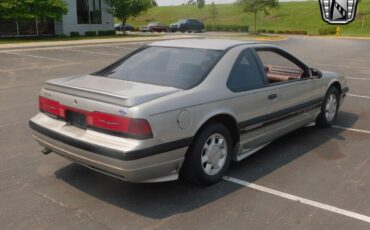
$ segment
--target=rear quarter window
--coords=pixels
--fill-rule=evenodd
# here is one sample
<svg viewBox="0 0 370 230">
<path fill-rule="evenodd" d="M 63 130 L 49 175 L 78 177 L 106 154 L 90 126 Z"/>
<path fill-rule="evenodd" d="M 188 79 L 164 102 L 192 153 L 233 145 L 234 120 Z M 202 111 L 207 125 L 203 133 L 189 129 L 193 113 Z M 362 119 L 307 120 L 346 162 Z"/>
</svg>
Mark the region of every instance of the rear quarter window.
<svg viewBox="0 0 370 230">
<path fill-rule="evenodd" d="M 242 52 L 236 61 L 228 79 L 227 86 L 231 91 L 236 92 L 241 92 L 260 88 L 265 86 L 266 82 L 264 76 L 261 71 L 261 68 L 253 52 L 249 49 L 242 51 Z"/>
</svg>

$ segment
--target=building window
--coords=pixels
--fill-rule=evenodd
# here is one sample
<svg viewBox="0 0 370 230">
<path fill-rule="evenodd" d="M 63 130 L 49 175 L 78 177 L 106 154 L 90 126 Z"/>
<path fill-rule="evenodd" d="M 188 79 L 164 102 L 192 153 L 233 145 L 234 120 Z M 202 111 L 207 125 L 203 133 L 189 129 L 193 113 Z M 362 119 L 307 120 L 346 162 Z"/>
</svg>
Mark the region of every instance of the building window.
<svg viewBox="0 0 370 230">
<path fill-rule="evenodd" d="M 77 18 L 78 24 L 102 24 L 101 7 L 101 0 L 77 0 Z"/>
</svg>

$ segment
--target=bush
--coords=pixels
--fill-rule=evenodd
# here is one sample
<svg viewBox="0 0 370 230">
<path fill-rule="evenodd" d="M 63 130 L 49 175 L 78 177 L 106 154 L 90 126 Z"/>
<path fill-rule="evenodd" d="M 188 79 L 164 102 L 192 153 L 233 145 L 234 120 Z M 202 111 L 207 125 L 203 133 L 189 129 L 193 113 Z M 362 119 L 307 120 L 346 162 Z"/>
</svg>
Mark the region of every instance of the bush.
<svg viewBox="0 0 370 230">
<path fill-rule="evenodd" d="M 70 33 L 70 37 L 79 37 L 80 35 L 80 33 L 75 31 L 71 32 Z"/>
<path fill-rule="evenodd" d="M 301 30 L 286 30 L 285 33 L 288 34 L 292 34 L 303 35 L 307 35 L 307 31 Z"/>
<path fill-rule="evenodd" d="M 279 30 L 275 33 L 282 34 L 285 32 L 280 30 Z"/>
<path fill-rule="evenodd" d="M 85 34 L 87 36 L 96 36 L 97 35 L 96 31 L 86 31 Z"/>
<path fill-rule="evenodd" d="M 206 26 L 206 30 L 209 31 L 221 31 L 238 32 L 248 32 L 249 30 L 249 26 L 239 25 L 215 25 L 207 24 Z"/>
<path fill-rule="evenodd" d="M 107 36 L 114 35 L 117 33 L 113 30 L 107 30 L 103 31 L 98 31 L 98 35 L 101 36 Z"/>
<path fill-rule="evenodd" d="M 331 35 L 336 34 L 336 28 L 334 27 L 330 27 L 326 28 L 320 28 L 318 31 L 320 35 Z"/>
<path fill-rule="evenodd" d="M 275 33 L 275 31 L 273 30 L 267 30 L 268 33 Z"/>
<path fill-rule="evenodd" d="M 62 38 L 67 38 L 67 35 L 63 34 L 58 34 L 60 35 L 56 35 L 53 37 Z"/>
</svg>

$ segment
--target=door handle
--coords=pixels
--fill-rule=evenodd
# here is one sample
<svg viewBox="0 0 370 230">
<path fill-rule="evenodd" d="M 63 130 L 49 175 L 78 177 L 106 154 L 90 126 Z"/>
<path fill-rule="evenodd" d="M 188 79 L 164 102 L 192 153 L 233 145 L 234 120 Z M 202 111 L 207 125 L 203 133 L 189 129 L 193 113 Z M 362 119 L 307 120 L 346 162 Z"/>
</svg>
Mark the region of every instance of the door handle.
<svg viewBox="0 0 370 230">
<path fill-rule="evenodd" d="M 272 94 L 268 96 L 269 101 L 270 100 L 273 100 L 277 98 L 279 96 L 276 94 Z"/>
</svg>

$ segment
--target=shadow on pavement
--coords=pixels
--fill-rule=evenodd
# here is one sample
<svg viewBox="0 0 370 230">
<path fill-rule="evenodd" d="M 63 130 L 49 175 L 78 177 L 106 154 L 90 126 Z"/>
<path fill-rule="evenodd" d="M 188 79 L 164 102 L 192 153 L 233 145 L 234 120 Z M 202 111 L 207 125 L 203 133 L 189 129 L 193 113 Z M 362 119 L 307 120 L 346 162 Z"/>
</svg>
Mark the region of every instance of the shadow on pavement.
<svg viewBox="0 0 370 230">
<path fill-rule="evenodd" d="M 333 144 L 322 146 L 331 140 L 346 141 L 346 139 L 342 134 L 344 130 L 342 129 L 332 128 L 322 129 L 314 127 L 304 127 L 288 134 L 276 140 L 255 154 L 244 160 L 235 164 L 228 173 L 248 182 L 253 182 L 267 175 L 285 165 L 314 150 L 316 150 L 316 154 L 319 154 L 319 157 L 325 160 L 334 160 L 343 158 L 344 156 L 335 144 Z M 358 115 L 345 112 L 339 112 L 337 124 L 345 123 L 347 127 L 352 127 L 358 119 Z"/>
<path fill-rule="evenodd" d="M 84 192 L 99 199 L 116 206 L 146 217 L 158 219 L 164 218 L 181 213 L 188 212 L 213 202 L 226 196 L 241 188 L 239 185 L 223 181 L 215 185 L 208 187 L 201 187 L 195 186 L 184 181 L 177 181 L 164 183 L 150 184 L 133 184 L 124 182 L 75 164 L 71 164 L 55 172 L 56 177 L 63 180 L 67 183 Z M 230 173 L 234 176 L 247 181 L 252 182 L 257 180 L 317 148 L 321 145 L 333 139 L 343 141 L 347 140 L 341 134 L 344 130 L 335 128 L 327 129 L 320 129 L 313 127 L 307 127 L 295 131 L 283 137 L 278 139 L 255 154 L 241 162 L 233 164 Z M 339 119 L 347 120 L 346 125 L 350 120 L 354 124 L 359 117 L 355 114 L 340 112 Z"/>
</svg>

